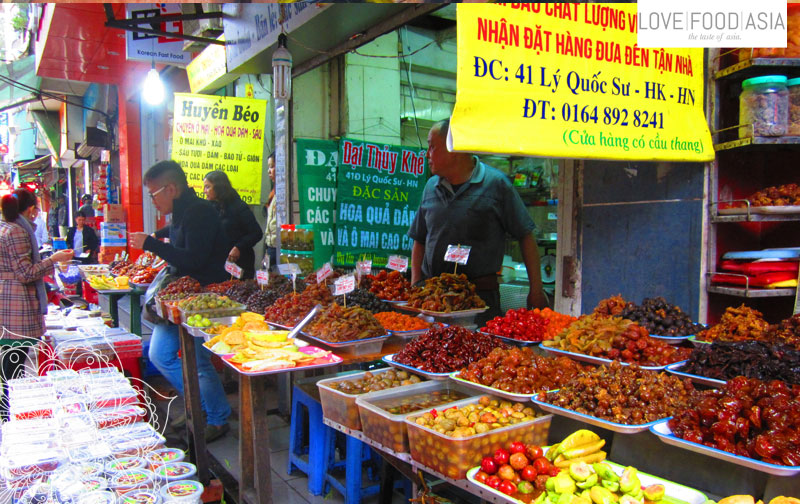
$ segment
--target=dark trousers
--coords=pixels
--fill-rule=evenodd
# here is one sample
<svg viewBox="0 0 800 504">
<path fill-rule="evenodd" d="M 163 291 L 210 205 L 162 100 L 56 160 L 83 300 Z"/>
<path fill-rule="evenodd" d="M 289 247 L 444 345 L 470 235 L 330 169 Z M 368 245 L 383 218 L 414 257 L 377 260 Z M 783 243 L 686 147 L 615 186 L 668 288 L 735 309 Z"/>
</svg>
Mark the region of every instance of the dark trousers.
<svg viewBox="0 0 800 504">
<path fill-rule="evenodd" d="M 475 316 L 475 323 L 477 324 L 479 329 L 485 325 L 487 321 L 488 321 L 495 317 L 503 315 L 500 305 L 500 297 L 499 288 L 492 290 L 480 290 L 476 291 L 477 295 L 485 302 L 489 309 Z"/>
<path fill-rule="evenodd" d="M 0 349 L 0 359 L 2 366 L 2 376 L 0 376 L 0 381 L 2 381 L 2 394 L 0 397 L 0 417 L 4 421 L 8 420 L 8 415 L 9 409 L 7 381 L 24 375 L 24 367 L 27 356 L 27 346 L 15 346 L 3 345 Z"/>
</svg>

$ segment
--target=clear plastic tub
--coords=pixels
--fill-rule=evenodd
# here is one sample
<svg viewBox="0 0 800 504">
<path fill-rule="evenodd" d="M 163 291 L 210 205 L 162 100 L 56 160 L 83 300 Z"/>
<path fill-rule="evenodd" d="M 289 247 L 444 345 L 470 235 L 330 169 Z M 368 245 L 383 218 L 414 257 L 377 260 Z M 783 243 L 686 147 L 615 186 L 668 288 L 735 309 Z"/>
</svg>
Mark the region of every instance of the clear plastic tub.
<svg viewBox="0 0 800 504">
<path fill-rule="evenodd" d="M 59 439 L 57 430 L 58 425 L 54 419 L 35 419 L 23 421 L 13 421 L 7 422 L 2 425 L 2 447 L 4 452 L 17 444 L 26 444 L 51 441 L 56 444 Z"/>
<path fill-rule="evenodd" d="M 59 430 L 62 442 L 64 446 L 79 445 L 96 442 L 99 436 L 97 431 L 95 422 L 90 414 L 86 413 L 85 414 L 65 416 L 59 417 Z"/>
<path fill-rule="evenodd" d="M 185 452 L 177 448 L 164 448 L 156 450 L 150 451 L 145 457 L 148 461 L 152 470 L 154 471 L 163 464 L 173 462 L 182 462 L 185 457 Z"/>
<path fill-rule="evenodd" d="M 409 452 L 409 443 L 406 426 L 404 420 L 407 415 L 415 412 L 437 408 L 468 398 L 474 395 L 467 389 L 449 381 L 430 381 L 404 387 L 370 394 L 356 398 L 362 427 L 362 431 L 365 435 L 389 449 L 399 453 Z"/>
<path fill-rule="evenodd" d="M 132 424 L 143 420 L 146 415 L 146 409 L 133 405 L 121 408 L 110 408 L 93 411 L 92 413 L 98 429 L 103 429 Z"/>
<path fill-rule="evenodd" d="M 193 479 L 197 473 L 195 465 L 187 462 L 171 462 L 160 466 L 155 472 L 160 481 L 166 483 L 176 481 Z"/>
<path fill-rule="evenodd" d="M 467 437 L 458 438 L 447 436 L 415 423 L 416 418 L 424 413 L 408 415 L 405 421 L 407 428 L 411 455 L 413 459 L 445 476 L 455 479 L 464 479 L 469 469 L 479 464 L 484 456 L 491 455 L 498 449 L 507 447 L 512 441 L 520 441 L 526 444 L 545 445 L 547 441 L 552 415 L 545 415 L 530 421 L 515 424 Z M 459 407 L 478 402 L 480 398 L 474 398 L 454 404 Z"/>
<path fill-rule="evenodd" d="M 115 493 L 107 490 L 89 492 L 78 497 L 77 504 L 117 504 L 117 497 Z"/>
<path fill-rule="evenodd" d="M 9 412 L 11 420 L 23 420 L 49 418 L 53 417 L 54 412 L 55 394 L 50 397 L 32 397 L 19 400 L 11 400 L 9 408 Z"/>
<path fill-rule="evenodd" d="M 122 472 L 130 471 L 136 469 L 149 469 L 149 462 L 144 457 L 123 457 L 110 461 L 106 466 L 106 472 L 110 475 L 115 475 Z"/>
<path fill-rule="evenodd" d="M 82 413 L 88 413 L 89 409 L 88 408 L 89 396 L 85 394 L 69 393 L 60 397 L 58 401 L 58 407 L 56 411 L 58 416 L 65 415 L 78 415 Z"/>
<path fill-rule="evenodd" d="M 91 400 L 92 402 L 91 409 L 114 408 L 134 404 L 138 402 L 138 396 L 135 390 L 129 384 L 125 387 L 119 387 L 96 389 L 92 391 Z"/>
<path fill-rule="evenodd" d="M 101 477 L 104 472 L 104 465 L 98 462 L 87 461 L 72 465 L 82 478 Z"/>
<path fill-rule="evenodd" d="M 181 480 L 183 481 L 172 482 L 162 486 L 160 492 L 161 496 L 164 501 L 176 501 L 182 504 L 190 504 L 200 502 L 204 488 L 202 484 L 196 481 L 190 480 Z"/>
<path fill-rule="evenodd" d="M 779 75 L 769 75 L 746 79 L 742 84 L 742 89 L 739 102 L 739 124 L 746 125 L 739 128 L 740 139 L 751 136 L 782 136 L 787 134 L 789 122 L 789 92 L 787 88 L 787 77 Z"/>
<path fill-rule="evenodd" d="M 131 491 L 136 490 L 145 490 L 153 488 L 155 477 L 151 471 L 143 469 L 134 469 L 117 473 L 112 477 L 109 485 L 120 497 Z"/>
<path fill-rule="evenodd" d="M 154 489 L 152 490 L 134 490 L 127 493 L 120 499 L 120 504 L 160 504 L 161 500 L 160 494 Z"/>
<path fill-rule="evenodd" d="M 189 317 L 198 314 L 209 319 L 231 316 L 236 316 L 246 311 L 246 306 L 243 304 L 234 302 L 233 306 L 223 307 L 218 307 L 199 310 L 187 310 L 183 308 L 179 308 L 180 314 L 180 323 L 186 323 Z M 195 296 L 210 295 L 220 298 L 223 296 L 211 293 L 195 294 Z"/>
<path fill-rule="evenodd" d="M 347 381 L 351 382 L 362 379 L 368 371 L 325 379 L 317 382 L 324 416 L 332 421 L 354 430 L 361 430 L 361 423 L 359 411 L 356 400 L 359 396 L 364 396 L 368 393 L 348 393 L 334 388 L 330 385 Z M 391 370 L 396 373 L 401 372 L 412 375 L 406 371 L 387 368 L 368 372 L 375 376 L 380 376 Z M 424 377 L 419 379 L 424 381 Z M 401 387 L 393 387 L 397 389 Z"/>
<path fill-rule="evenodd" d="M 50 450 L 34 450 L 30 449 L 13 452 L 5 454 L 0 462 L 0 466 L 4 477 L 9 480 L 33 476 L 54 471 L 67 461 L 66 454 L 60 450 L 56 448 Z M 20 444 L 20 449 L 24 446 Z"/>
<path fill-rule="evenodd" d="M 27 377 L 8 380 L 7 384 L 10 397 L 14 397 L 18 393 L 23 393 L 33 395 L 40 391 L 48 390 L 52 392 L 54 388 L 54 384 L 45 377 Z"/>
</svg>

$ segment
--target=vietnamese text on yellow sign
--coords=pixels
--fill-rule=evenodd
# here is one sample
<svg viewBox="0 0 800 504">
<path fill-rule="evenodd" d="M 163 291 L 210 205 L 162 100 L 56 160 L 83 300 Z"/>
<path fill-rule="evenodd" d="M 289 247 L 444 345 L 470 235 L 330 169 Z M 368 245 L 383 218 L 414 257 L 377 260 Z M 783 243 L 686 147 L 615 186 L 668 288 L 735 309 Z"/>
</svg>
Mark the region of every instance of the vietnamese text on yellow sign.
<svg viewBox="0 0 800 504">
<path fill-rule="evenodd" d="M 202 195 L 204 175 L 212 171 L 222 171 L 227 175 L 233 187 L 247 204 L 259 204 L 261 195 L 261 178 L 265 163 L 263 157 L 267 101 L 258 99 L 236 98 L 180 93 L 175 93 L 172 158 L 179 163 L 185 172 L 190 186 Z"/>
<path fill-rule="evenodd" d="M 457 13 L 458 33 L 457 97 L 451 125 L 453 148 L 460 151 L 490 152 L 556 157 L 634 160 L 705 161 L 713 160 L 714 152 L 704 112 L 703 87 L 703 49 L 650 49 L 637 47 L 637 4 L 590 4 L 499 3 L 494 4 L 459 4 Z"/>
</svg>

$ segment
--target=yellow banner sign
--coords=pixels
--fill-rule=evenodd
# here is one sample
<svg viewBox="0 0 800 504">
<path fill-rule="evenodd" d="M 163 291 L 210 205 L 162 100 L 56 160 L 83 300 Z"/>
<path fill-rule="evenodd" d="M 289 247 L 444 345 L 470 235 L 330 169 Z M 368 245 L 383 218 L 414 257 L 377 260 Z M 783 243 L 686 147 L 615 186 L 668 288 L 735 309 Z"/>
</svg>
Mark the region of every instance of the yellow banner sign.
<svg viewBox="0 0 800 504">
<path fill-rule="evenodd" d="M 221 45 L 211 44 L 196 56 L 186 67 L 187 76 L 189 81 L 190 89 L 193 93 L 212 92 L 222 87 L 236 79 L 239 75 L 227 73 L 225 46 Z M 224 41 L 224 34 L 216 40 Z"/>
<path fill-rule="evenodd" d="M 175 93 L 172 151 L 172 158 L 180 164 L 185 172 L 190 186 L 202 196 L 203 178 L 207 173 L 218 170 L 226 173 L 233 187 L 247 204 L 259 204 L 261 195 L 261 178 L 267 162 L 263 157 L 267 101 L 257 99 L 235 98 L 179 93 Z"/>
<path fill-rule="evenodd" d="M 715 156 L 704 111 L 703 88 L 703 49 L 650 49 L 637 47 L 637 4 L 591 4 L 499 3 L 495 4 L 459 4 L 457 8 L 458 44 L 457 97 L 451 124 L 453 150 L 557 157 L 631 160 L 710 161 Z"/>
</svg>

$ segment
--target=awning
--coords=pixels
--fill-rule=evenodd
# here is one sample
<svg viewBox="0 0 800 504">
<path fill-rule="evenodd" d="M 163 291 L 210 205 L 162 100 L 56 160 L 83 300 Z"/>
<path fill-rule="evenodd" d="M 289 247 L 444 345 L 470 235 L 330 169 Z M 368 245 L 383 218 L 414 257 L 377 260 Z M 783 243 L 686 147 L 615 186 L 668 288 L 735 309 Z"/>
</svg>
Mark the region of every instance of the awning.
<svg viewBox="0 0 800 504">
<path fill-rule="evenodd" d="M 61 135 L 60 134 L 60 124 L 58 115 L 46 111 L 32 110 L 30 113 L 48 149 L 55 159 L 59 159 Z"/>
<path fill-rule="evenodd" d="M 41 78 L 36 75 L 35 70 L 35 56 L 31 55 L 19 60 L 6 64 L 0 65 L 0 74 L 3 78 L 0 81 L 0 112 L 9 109 L 17 107 L 26 103 L 39 100 L 39 91 L 41 84 Z M 16 81 L 16 85 L 8 82 L 6 79 Z"/>
<path fill-rule="evenodd" d="M 55 182 L 55 176 L 53 168 L 53 163 L 54 159 L 52 155 L 46 155 L 23 164 L 17 164 L 13 167 L 17 172 L 18 180 L 20 184 L 38 177 L 41 180 L 44 187 L 49 187 Z"/>
</svg>

